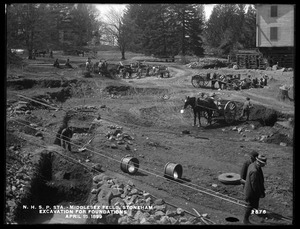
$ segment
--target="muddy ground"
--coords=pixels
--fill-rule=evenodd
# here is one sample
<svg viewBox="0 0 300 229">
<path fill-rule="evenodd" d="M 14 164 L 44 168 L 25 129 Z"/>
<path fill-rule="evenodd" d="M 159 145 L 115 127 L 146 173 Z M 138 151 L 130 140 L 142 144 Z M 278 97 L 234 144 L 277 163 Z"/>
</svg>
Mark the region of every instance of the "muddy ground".
<svg viewBox="0 0 300 229">
<path fill-rule="evenodd" d="M 260 209 L 267 209 L 267 214 L 258 216 L 254 215 L 250 217 L 254 223 L 267 225 L 292 224 L 282 216 L 293 219 L 293 122 L 288 122 L 289 117 L 294 119 L 294 100 L 280 101 L 278 97 L 280 85 L 292 86 L 289 95 L 293 100 L 293 72 L 250 70 L 235 70 L 224 68 L 216 70 L 210 69 L 192 69 L 179 63 L 163 63 L 170 68 L 171 78 L 146 77 L 129 79 L 109 78 L 95 74 L 90 78 L 84 78 L 82 66 L 86 58 L 57 55 L 61 61 L 69 58 L 75 69 L 57 69 L 50 65 L 54 60 L 40 57 L 35 60 L 24 60 L 24 67 L 10 65 L 7 69 L 7 134 L 6 138 L 7 154 L 7 192 L 9 192 L 7 209 L 15 208 L 15 200 L 22 197 L 14 195 L 19 189 L 11 191 L 12 183 L 16 181 L 10 177 L 19 169 L 14 160 L 21 160 L 20 166 L 31 160 L 27 155 L 38 149 L 39 145 L 49 145 L 53 143 L 57 131 L 67 110 L 77 110 L 69 123 L 75 129 L 71 156 L 89 165 L 100 163 L 105 171 L 126 180 L 131 179 L 141 188 L 149 191 L 192 212 L 193 207 L 202 213 L 207 213 L 213 221 L 219 224 L 237 224 L 224 219 L 228 217 L 235 217 L 242 222 L 244 207 L 202 192 L 217 193 L 243 201 L 243 190 L 241 185 L 225 185 L 218 181 L 218 175 L 230 172 L 239 173 L 243 162 L 252 149 L 268 157 L 268 165 L 263 168 L 265 179 L 266 197 L 260 201 Z M 213 92 L 223 99 L 235 101 L 238 105 L 238 116 L 246 96 L 250 97 L 255 107 L 252 111 L 249 122 L 237 121 L 229 125 L 222 118 L 213 122 L 211 126 L 193 127 L 193 114 L 189 108 L 184 114 L 179 113 L 184 103 L 185 96 L 196 96 L 201 92 Z M 205 88 L 194 88 L 191 83 L 191 77 L 195 74 L 211 71 L 242 73 L 242 78 L 248 75 L 259 76 L 265 73 L 270 77 L 267 87 L 236 91 Z M 139 159 L 140 165 L 139 173 L 133 176 L 123 173 L 118 162 L 126 155 L 131 155 Z M 169 162 L 181 164 L 183 168 L 182 182 L 173 182 L 162 177 L 164 166 Z M 269 111 L 277 113 L 278 120 L 274 125 L 268 126 L 260 119 Z M 116 128 L 130 136 L 130 140 L 122 141 L 108 137 Z M 44 106 L 20 96 L 25 96 L 49 104 L 54 108 Z M 91 139 L 84 152 L 77 150 Z M 18 137 L 29 138 L 31 141 L 22 140 Z M 100 122 L 94 119 L 101 116 Z M 128 58 L 128 63 L 135 60 Z M 62 173 L 66 168 L 61 166 Z M 12 222 L 13 215 L 8 217 Z M 37 145 L 30 144 L 33 140 Z M 33 131 L 32 126 L 37 127 Z M 19 155 L 14 157 L 8 155 Z"/>
</svg>

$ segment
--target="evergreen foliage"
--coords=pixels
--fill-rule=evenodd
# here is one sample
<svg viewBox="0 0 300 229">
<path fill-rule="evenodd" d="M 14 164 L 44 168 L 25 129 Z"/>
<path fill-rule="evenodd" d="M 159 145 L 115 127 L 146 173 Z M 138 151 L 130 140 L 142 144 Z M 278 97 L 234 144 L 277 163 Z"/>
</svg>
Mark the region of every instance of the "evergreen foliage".
<svg viewBox="0 0 300 229">
<path fill-rule="evenodd" d="M 7 49 L 18 48 L 27 49 L 31 59 L 33 49 L 74 49 L 88 45 L 96 46 L 105 41 L 110 41 L 119 47 L 123 60 L 127 50 L 161 57 L 169 57 L 177 55 L 194 55 L 200 57 L 207 51 L 221 56 L 230 54 L 240 49 L 248 49 L 255 48 L 256 20 L 255 8 L 251 5 L 237 4 L 216 4 L 209 19 L 205 22 L 204 5 L 198 4 L 128 4 L 123 15 L 112 11 L 109 22 L 99 21 L 96 6 L 92 4 L 59 3 L 43 4 L 38 3 L 24 4 L 17 3 L 7 5 L 6 11 L 7 39 Z"/>
</svg>

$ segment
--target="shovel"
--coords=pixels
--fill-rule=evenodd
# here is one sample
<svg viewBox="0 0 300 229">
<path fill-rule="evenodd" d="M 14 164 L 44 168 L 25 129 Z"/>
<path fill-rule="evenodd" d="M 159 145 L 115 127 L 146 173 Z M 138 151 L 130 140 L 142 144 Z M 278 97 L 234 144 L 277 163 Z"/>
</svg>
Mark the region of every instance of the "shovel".
<svg viewBox="0 0 300 229">
<path fill-rule="evenodd" d="M 82 152 L 86 150 L 86 147 L 89 143 L 90 145 L 90 143 L 94 138 L 96 136 L 93 136 L 87 143 L 77 150 L 80 152 Z"/>
<path fill-rule="evenodd" d="M 197 210 L 193 208 L 193 209 L 200 218 L 205 224 L 209 224 L 213 223 L 214 224 L 213 222 L 208 220 L 209 219 L 204 219 L 204 218 Z"/>
</svg>

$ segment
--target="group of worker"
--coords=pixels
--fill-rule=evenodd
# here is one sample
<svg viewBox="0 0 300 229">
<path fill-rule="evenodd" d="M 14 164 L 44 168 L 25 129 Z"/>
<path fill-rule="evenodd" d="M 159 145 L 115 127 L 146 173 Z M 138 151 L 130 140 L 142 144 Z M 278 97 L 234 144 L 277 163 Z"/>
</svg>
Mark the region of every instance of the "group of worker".
<svg viewBox="0 0 300 229">
<path fill-rule="evenodd" d="M 235 90 L 245 89 L 254 88 L 262 88 L 266 86 L 267 86 L 268 78 L 269 78 L 266 74 L 259 79 L 257 77 L 253 78 L 250 75 L 242 80 L 241 80 L 239 84 L 235 84 L 233 85 Z M 231 84 L 231 80 L 237 79 L 241 79 L 238 77 L 233 76 L 229 81 L 227 80 L 225 75 L 222 75 L 218 73 L 207 73 L 207 77 L 210 81 L 211 79 L 211 88 L 214 89 L 215 89 L 215 85 L 217 81 L 219 85 L 219 90 L 222 90 L 227 88 L 227 84 Z M 219 80 L 218 78 L 219 76 Z"/>
<path fill-rule="evenodd" d="M 107 71 L 108 64 L 105 59 L 104 61 L 102 60 L 100 60 L 97 66 L 99 70 L 99 74 L 100 74 Z M 92 61 L 90 57 L 88 57 L 88 60 L 87 58 L 85 69 L 88 71 L 93 71 L 95 66 Z"/>
<path fill-rule="evenodd" d="M 104 61 L 100 60 L 98 66 L 99 70 L 99 74 L 101 74 L 100 70 L 104 71 L 105 73 L 107 71 L 107 67 L 108 65 L 105 59 Z"/>
<path fill-rule="evenodd" d="M 251 87 L 254 88 L 262 88 L 266 86 L 267 86 L 268 77 L 265 73 L 265 75 L 259 79 L 256 77 L 251 79 L 251 77 L 250 75 L 242 81 L 241 82 L 240 88 L 243 89 L 247 89 Z"/>
<path fill-rule="evenodd" d="M 69 68 L 73 68 L 73 67 L 70 63 L 70 61 L 71 60 L 67 59 L 65 65 L 65 66 Z M 55 67 L 60 68 L 60 64 L 58 60 L 59 59 L 56 59 L 53 65 Z"/>
</svg>

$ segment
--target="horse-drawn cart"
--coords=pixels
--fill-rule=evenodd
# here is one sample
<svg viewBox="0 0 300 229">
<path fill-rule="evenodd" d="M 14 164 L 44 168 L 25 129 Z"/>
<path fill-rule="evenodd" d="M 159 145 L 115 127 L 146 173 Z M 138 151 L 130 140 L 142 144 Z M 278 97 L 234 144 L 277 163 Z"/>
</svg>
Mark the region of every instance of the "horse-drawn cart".
<svg viewBox="0 0 300 229">
<path fill-rule="evenodd" d="M 228 124 L 229 124 L 233 123 L 236 119 L 237 110 L 237 106 L 235 102 L 231 101 L 221 100 L 217 100 L 216 109 L 212 109 L 212 118 L 217 119 L 221 118 L 220 117 L 224 118 L 225 122 Z"/>
<path fill-rule="evenodd" d="M 192 108 L 194 113 L 194 125 L 196 125 L 196 119 L 198 115 L 199 125 L 200 127 L 201 125 L 200 118 L 203 117 L 205 118 L 208 124 L 211 124 L 213 118 L 215 120 L 221 119 L 225 120 L 226 123 L 229 124 L 233 123 L 236 119 L 237 111 L 237 106 L 235 102 L 231 101 L 218 99 L 214 99 L 210 97 L 202 98 L 191 97 L 187 97 L 185 101 L 184 108 L 185 110 L 189 104 Z M 183 109 L 182 112 L 183 114 Z"/>
<path fill-rule="evenodd" d="M 240 75 L 236 75 L 226 74 L 224 75 L 216 73 L 209 73 L 205 74 L 199 74 L 192 76 L 191 81 L 192 85 L 197 88 L 203 88 L 208 87 L 208 86 L 210 82 L 213 88 L 216 82 L 218 82 L 219 86 L 219 88 L 223 89 L 227 89 L 231 90 L 235 89 L 239 89 L 239 88 L 241 84 Z"/>
</svg>

